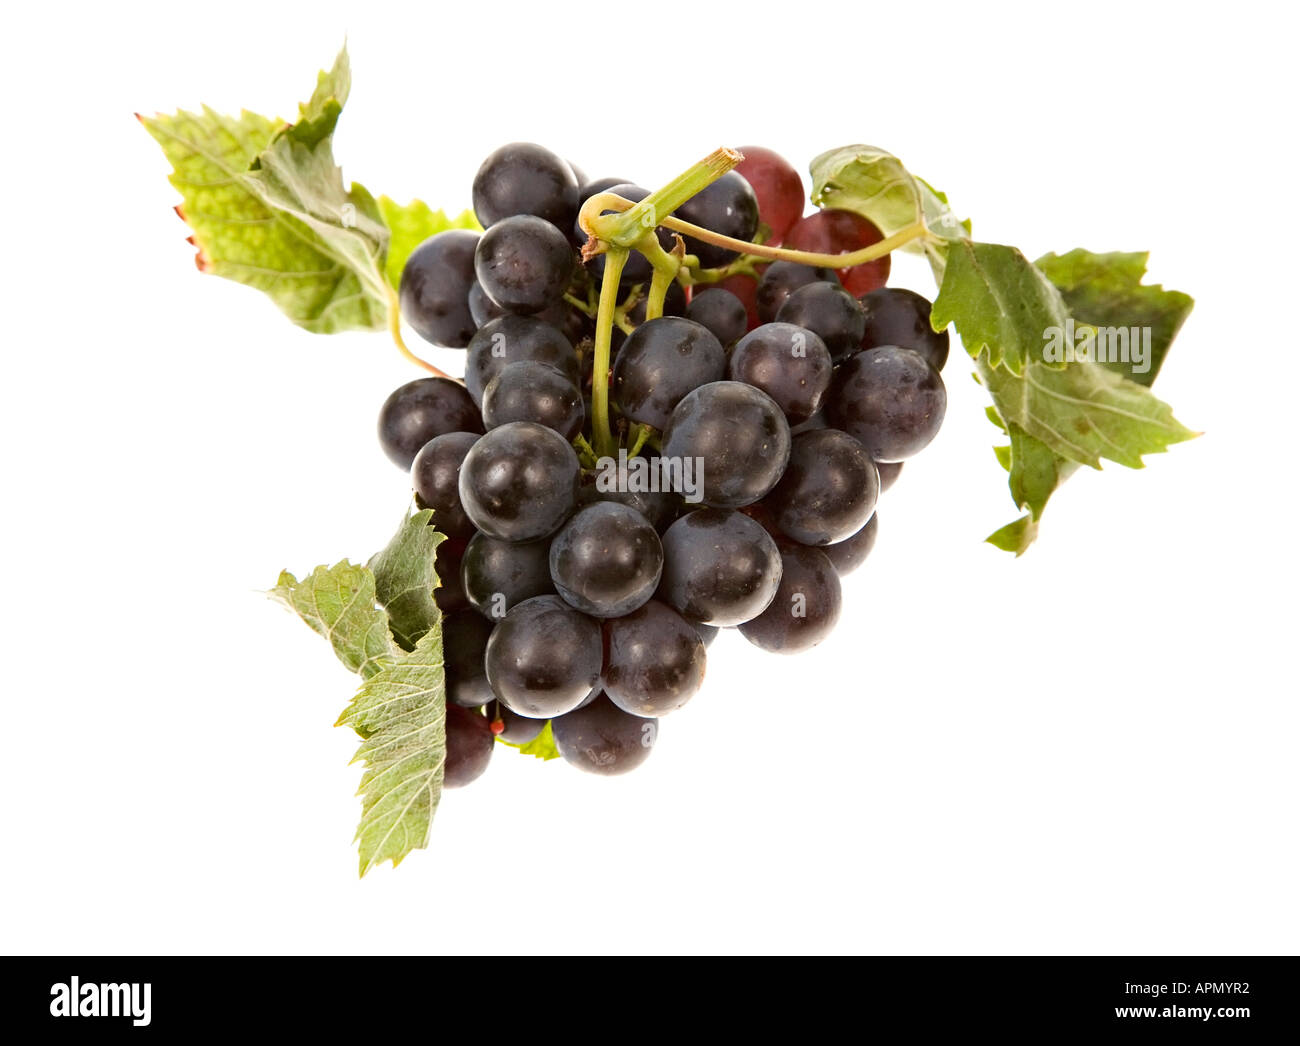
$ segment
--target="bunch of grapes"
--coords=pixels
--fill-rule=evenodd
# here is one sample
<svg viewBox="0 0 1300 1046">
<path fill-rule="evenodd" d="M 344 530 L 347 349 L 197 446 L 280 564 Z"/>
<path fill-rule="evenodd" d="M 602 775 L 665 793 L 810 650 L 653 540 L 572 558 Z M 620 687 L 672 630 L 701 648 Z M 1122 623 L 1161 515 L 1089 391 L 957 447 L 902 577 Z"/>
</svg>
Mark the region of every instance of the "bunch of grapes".
<svg viewBox="0 0 1300 1046">
<path fill-rule="evenodd" d="M 935 436 L 945 414 L 948 336 L 930 328 L 930 302 L 910 291 L 885 287 L 890 257 L 839 269 L 755 258 L 716 243 L 654 230 L 660 244 L 684 262 L 658 308 L 648 310 L 652 265 L 633 252 L 619 274 L 608 373 L 592 366 L 604 254 L 588 250 L 579 207 L 602 192 L 636 203 L 649 193 L 625 178 L 585 179 L 568 161 L 535 144 L 511 144 L 487 157 L 473 183 L 473 205 L 484 231 L 450 230 L 429 238 L 410 255 L 401 277 L 400 302 L 405 320 L 431 344 L 466 349 L 463 381 L 431 376 L 402 385 L 383 404 L 378 431 L 387 456 L 411 475 L 417 502 L 447 539 L 437 551 L 448 701 L 445 786 L 464 785 L 485 771 L 497 737 L 517 745 L 535 739 L 549 719 L 560 755 L 583 770 L 606 775 L 627 772 L 648 758 L 660 718 L 685 705 L 703 685 L 707 648 L 720 628 L 733 628 L 763 650 L 790 654 L 815 646 L 833 629 L 841 609 L 841 578 L 862 565 L 876 541 L 878 496 Z M 830 255 L 854 252 L 882 240 L 874 224 L 848 211 L 822 210 L 805 217 L 802 179 L 784 159 L 764 148 L 745 148 L 743 162 L 677 208 L 675 217 L 732 239 Z M 596 424 L 611 425 L 620 453 L 595 458 Z M 610 419 L 593 417 L 593 382 L 607 382 Z"/>
</svg>

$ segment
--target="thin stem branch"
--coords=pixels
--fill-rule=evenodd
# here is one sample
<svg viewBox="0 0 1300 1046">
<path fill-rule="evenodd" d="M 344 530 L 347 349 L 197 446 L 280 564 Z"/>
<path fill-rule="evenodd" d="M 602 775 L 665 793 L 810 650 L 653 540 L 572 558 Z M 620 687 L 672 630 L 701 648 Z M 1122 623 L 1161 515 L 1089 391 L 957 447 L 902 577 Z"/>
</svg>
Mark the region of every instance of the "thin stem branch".
<svg viewBox="0 0 1300 1046">
<path fill-rule="evenodd" d="M 598 456 L 612 456 L 615 449 L 613 436 L 609 424 L 609 373 L 612 333 L 615 311 L 618 305 L 618 292 L 619 282 L 628 254 L 625 247 L 610 247 L 607 251 L 599 302 L 593 354 L 592 392 L 593 438 Z"/>
<path fill-rule="evenodd" d="M 388 325 L 391 338 L 401 354 L 409 361 L 427 371 L 434 376 L 456 381 L 462 380 L 453 378 L 434 365 L 414 354 L 406 345 L 401 332 L 401 323 L 400 304 L 397 294 L 389 285 L 385 284 L 385 291 L 388 302 Z"/>
</svg>

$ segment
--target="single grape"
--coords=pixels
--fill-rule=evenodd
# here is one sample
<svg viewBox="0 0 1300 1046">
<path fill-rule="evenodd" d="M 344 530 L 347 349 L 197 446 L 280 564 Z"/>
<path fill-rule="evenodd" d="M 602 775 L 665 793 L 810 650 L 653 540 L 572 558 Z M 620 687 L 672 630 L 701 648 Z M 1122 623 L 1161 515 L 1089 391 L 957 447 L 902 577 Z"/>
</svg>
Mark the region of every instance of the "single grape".
<svg viewBox="0 0 1300 1046">
<path fill-rule="evenodd" d="M 482 615 L 492 621 L 500 620 L 513 607 L 530 598 L 553 593 L 548 558 L 550 539 L 544 538 L 529 542 L 508 542 L 479 533 L 470 540 L 461 560 L 460 578 L 468 603 Z"/>
<path fill-rule="evenodd" d="M 442 533 L 450 537 L 469 538 L 475 532 L 460 503 L 458 482 L 460 469 L 466 454 L 479 437 L 476 433 L 454 432 L 441 435 L 428 442 L 417 454 L 412 465 L 412 479 L 418 506 L 422 509 L 432 509 L 434 513 L 432 524 Z"/>
<path fill-rule="evenodd" d="M 719 341 L 705 326 L 685 318 L 665 316 L 641 324 L 627 339 L 614 362 L 612 394 L 625 418 L 660 429 L 664 428 L 677 404 L 686 394 L 699 387 L 722 378 L 726 368 L 726 353 Z"/>
<path fill-rule="evenodd" d="M 746 330 L 752 330 L 762 322 L 757 305 L 758 281 L 754 276 L 743 273 L 739 273 L 726 277 L 715 283 L 708 285 L 710 288 L 723 289 L 737 297 L 746 308 Z"/>
<path fill-rule="evenodd" d="M 734 508 L 758 501 L 775 486 L 785 467 L 790 451 L 789 427 L 779 406 L 767 394 L 750 385 L 734 381 L 716 381 L 689 392 L 674 409 L 662 437 L 663 456 L 684 463 L 687 459 L 700 462 L 699 482 L 702 503 L 712 507 Z"/>
<path fill-rule="evenodd" d="M 578 205 L 578 182 L 571 165 L 547 149 L 533 143 L 512 143 L 501 147 L 488 156 L 474 178 L 472 192 L 473 207 L 480 224 L 487 228 L 511 216 L 528 215 L 544 219 L 566 234 L 576 216 Z"/>
<path fill-rule="evenodd" d="M 811 266 L 789 261 L 777 261 L 767 267 L 758 285 L 755 298 L 758 315 L 761 322 L 772 322 L 792 293 L 813 283 L 826 283 L 839 287 L 839 278 L 835 271 L 828 268 Z"/>
<path fill-rule="evenodd" d="M 451 703 L 464 707 L 477 708 L 495 700 L 487 680 L 484 660 L 487 642 L 493 630 L 493 625 L 471 609 L 465 609 L 445 614 L 442 620 L 442 636 L 447 698 Z"/>
<path fill-rule="evenodd" d="M 512 421 L 532 421 L 552 429 L 570 441 L 581 431 L 584 419 L 583 397 L 575 384 L 559 371 L 548 365 L 534 361 L 521 361 L 504 366 L 485 388 L 482 403 L 482 415 L 485 426 L 490 430 Z"/>
<path fill-rule="evenodd" d="M 664 567 L 658 598 L 680 612 L 688 621 L 722 627 L 734 626 L 758 616 L 773 599 L 780 581 L 781 559 L 775 541 L 758 522 L 739 512 L 720 509 L 702 509 L 690 512 L 671 525 L 663 536 Z"/>
<path fill-rule="evenodd" d="M 826 254 L 837 254 L 856 251 L 879 242 L 884 238 L 879 229 L 867 219 L 853 212 L 836 210 L 822 210 L 803 218 L 792 227 L 783 240 L 783 244 L 786 248 Z M 841 282 L 847 291 L 856 297 L 885 286 L 890 270 L 890 255 L 857 266 L 837 270 Z"/>
<path fill-rule="evenodd" d="M 799 425 L 816 414 L 831 383 L 833 366 L 829 350 L 817 334 L 805 328 L 782 322 L 773 322 L 761 326 L 745 335 L 732 349 L 728 362 L 728 378 L 749 384 L 769 395 L 781 410 L 791 426 Z"/>
<path fill-rule="evenodd" d="M 462 464 L 459 487 L 462 507 L 475 526 L 489 536 L 510 541 L 527 541 L 546 536 L 559 528 L 575 508 L 580 469 L 577 457 L 566 438 L 536 422 L 509 422 L 489 431 L 470 450 Z"/>
<path fill-rule="evenodd" d="M 415 380 L 399 387 L 387 398 L 380 411 L 378 430 L 381 446 L 388 458 L 405 471 L 409 471 L 416 455 L 423 446 L 435 437 L 452 432 L 482 433 L 483 428 L 479 411 L 462 384 L 447 378 L 429 377 Z"/>
<path fill-rule="evenodd" d="M 516 745 L 526 744 L 536 739 L 545 727 L 547 720 L 519 716 L 499 701 L 493 700 L 488 710 L 490 726 L 497 738 L 505 742 Z"/>
<path fill-rule="evenodd" d="M 776 653 L 797 653 L 814 647 L 830 634 L 838 620 L 841 608 L 841 588 L 838 576 L 826 555 L 818 549 L 791 544 L 781 552 L 781 581 L 775 597 L 765 611 L 753 619 L 740 625 L 738 629 L 747 640 L 764 650 Z"/>
<path fill-rule="evenodd" d="M 508 364 L 528 359 L 554 367 L 576 384 L 579 380 L 579 366 L 577 357 L 569 340 L 556 328 L 533 317 L 506 315 L 489 322 L 479 329 L 469 343 L 465 372 L 465 389 L 474 404 L 481 406 L 484 392 L 489 382 Z"/>
<path fill-rule="evenodd" d="M 752 187 L 758 202 L 760 219 L 771 230 L 770 244 L 778 245 L 790 228 L 802 215 L 805 201 L 803 185 L 799 172 L 777 153 L 764 147 L 748 146 L 739 149 L 745 158 L 735 169 Z"/>
<path fill-rule="evenodd" d="M 777 313 L 777 320 L 805 328 L 817 334 L 825 344 L 833 360 L 838 363 L 860 350 L 865 320 L 858 302 L 842 287 L 818 281 L 795 290 Z"/>
<path fill-rule="evenodd" d="M 664 603 L 652 600 L 631 613 L 606 622 L 604 627 L 608 650 L 604 678 L 605 691 L 611 701 L 625 711 L 638 716 L 662 716 L 683 706 L 702 687 L 706 664 L 705 644 L 693 625 Z"/>
<path fill-rule="evenodd" d="M 446 709 L 445 727 L 446 731 L 446 757 L 443 770 L 442 788 L 458 788 L 469 784 L 485 773 L 496 743 L 488 720 L 481 712 L 449 704 Z"/>
<path fill-rule="evenodd" d="M 537 313 L 560 301 L 572 278 L 575 263 L 572 249 L 564 234 L 546 220 L 530 215 L 518 215 L 500 220 L 480 237 L 475 254 L 475 274 L 484 291 L 498 304 L 512 313 Z"/>
<path fill-rule="evenodd" d="M 747 242 L 751 241 L 758 230 L 759 218 L 759 205 L 753 189 L 744 178 L 733 170 L 725 174 L 677 208 L 675 217 L 722 235 Z M 738 256 L 735 251 L 704 242 L 691 237 L 684 237 L 686 252 L 697 256 L 702 267 L 710 268 L 723 266 Z"/>
<path fill-rule="evenodd" d="M 949 353 L 949 336 L 947 330 L 935 332 L 930 323 L 932 303 L 915 292 L 900 288 L 880 288 L 861 297 L 860 302 L 865 322 L 861 346 L 866 349 L 889 345 L 912 349 L 918 352 L 937 370 L 942 370 Z"/>
<path fill-rule="evenodd" d="M 588 772 L 609 776 L 625 773 L 641 765 L 648 757 L 657 737 L 657 720 L 630 715 L 617 707 L 601 693 L 590 705 L 551 720 L 557 749 L 569 764 Z"/>
<path fill-rule="evenodd" d="M 573 609 L 557 596 L 538 596 L 517 605 L 496 625 L 488 642 L 485 659 L 487 678 L 496 697 L 519 715 L 535 718 L 550 718 L 575 709 L 589 696 L 600 678 L 603 652 L 600 623 Z"/>
<path fill-rule="evenodd" d="M 686 309 L 687 318 L 707 328 L 723 346 L 729 346 L 742 337 L 748 329 L 748 320 L 746 306 L 735 294 L 719 286 L 696 291 Z"/>
<path fill-rule="evenodd" d="M 461 561 L 466 545 L 464 538 L 449 538 L 438 545 L 436 552 L 436 572 L 440 581 L 434 592 L 435 603 L 444 614 L 468 608 L 469 604 L 461 582 Z"/>
<path fill-rule="evenodd" d="M 823 546 L 848 539 L 866 525 L 875 509 L 879 493 L 879 480 L 876 467 L 861 444 L 847 433 L 832 429 L 805 433 L 793 439 L 789 463 L 781 480 L 765 501 L 781 531 L 790 538 L 804 545 Z"/>
<path fill-rule="evenodd" d="M 493 301 L 476 278 L 470 286 L 467 297 L 469 310 L 476 329 L 480 328 L 489 322 L 507 314 L 507 310 Z"/>
<path fill-rule="evenodd" d="M 847 539 L 821 548 L 837 573 L 842 577 L 847 575 L 862 565 L 875 545 L 878 526 L 878 513 L 875 513 L 863 528 Z"/>
<path fill-rule="evenodd" d="M 476 328 L 468 304 L 468 294 L 474 279 L 474 257 L 480 233 L 458 229 L 438 233 L 421 243 L 409 256 L 403 268 L 399 285 L 400 310 L 403 317 L 420 336 L 431 343 L 447 347 L 465 347 Z"/>
<path fill-rule="evenodd" d="M 835 428 L 843 430 L 861 442 L 873 459 L 885 462 L 899 461 L 914 455 L 927 446 L 939 431 L 946 409 L 946 390 L 938 371 L 914 350 L 886 346 L 864 351 L 852 357 L 838 369 L 827 403 L 827 419 Z"/>
<path fill-rule="evenodd" d="M 556 590 L 565 601 L 582 612 L 601 618 L 618 617 L 630 613 L 650 599 L 658 585 L 662 569 L 663 555 L 659 536 L 648 520 L 632 508 L 606 500 L 585 507 L 572 516 L 552 540 L 549 553 L 550 574 Z"/>
<path fill-rule="evenodd" d="M 631 459 L 604 459 L 594 472 L 584 473 L 578 499 L 579 507 L 601 502 L 616 502 L 639 512 L 660 533 L 678 516 L 682 503 L 680 496 L 669 489 L 662 472 L 656 469 L 657 458 L 643 456 Z"/>
<path fill-rule="evenodd" d="M 889 489 L 897 479 L 903 468 L 903 462 L 883 462 L 877 461 L 876 465 L 880 480 L 880 488 L 882 492 Z"/>
</svg>

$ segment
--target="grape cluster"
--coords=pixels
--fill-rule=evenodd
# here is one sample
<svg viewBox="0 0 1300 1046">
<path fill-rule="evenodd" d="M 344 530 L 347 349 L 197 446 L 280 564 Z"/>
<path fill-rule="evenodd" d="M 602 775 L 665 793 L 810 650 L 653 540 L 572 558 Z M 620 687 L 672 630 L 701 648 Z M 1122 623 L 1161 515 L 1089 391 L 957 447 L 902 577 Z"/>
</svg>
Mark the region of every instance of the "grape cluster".
<svg viewBox="0 0 1300 1046">
<path fill-rule="evenodd" d="M 587 182 L 569 162 L 537 145 L 516 143 L 490 154 L 473 181 L 473 204 L 484 231 L 439 232 L 410 254 L 400 282 L 401 313 L 413 329 L 435 345 L 465 349 L 464 381 L 427 377 L 397 388 L 380 410 L 379 437 L 388 458 L 410 472 L 417 502 L 446 536 L 437 561 L 448 696 L 446 786 L 464 785 L 485 771 L 496 737 L 519 745 L 537 737 L 549 719 L 558 751 L 569 763 L 598 774 L 620 774 L 644 762 L 656 738 L 658 719 L 685 705 L 702 687 L 707 647 L 720 628 L 733 628 L 761 650 L 786 653 L 809 649 L 831 632 L 841 611 L 841 578 L 861 565 L 876 542 L 878 499 L 908 459 L 932 441 L 944 417 L 947 333 L 932 331 L 929 302 L 910 291 L 886 287 L 889 257 L 841 269 L 745 259 L 734 250 L 687 237 L 690 276 L 671 285 L 661 317 L 645 320 L 651 266 L 634 252 L 622 271 L 608 396 L 619 443 L 633 454 L 593 462 L 592 348 L 603 255 L 583 261 L 579 205 L 601 191 L 640 201 L 648 192 L 623 177 Z M 840 255 L 880 241 L 880 231 L 855 213 L 830 210 L 805 216 L 798 172 L 771 150 L 746 147 L 742 164 L 679 207 L 677 217 L 735 239 Z M 676 238 L 659 228 L 659 242 L 670 250 Z"/>
</svg>

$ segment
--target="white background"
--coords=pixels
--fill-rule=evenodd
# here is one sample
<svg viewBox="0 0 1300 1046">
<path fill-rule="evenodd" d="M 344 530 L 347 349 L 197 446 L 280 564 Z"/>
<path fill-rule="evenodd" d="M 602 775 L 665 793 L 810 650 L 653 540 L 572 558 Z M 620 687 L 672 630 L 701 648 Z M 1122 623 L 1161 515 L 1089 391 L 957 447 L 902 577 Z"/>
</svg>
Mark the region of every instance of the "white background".
<svg viewBox="0 0 1300 1046">
<path fill-rule="evenodd" d="M 1298 908 L 1295 493 L 1294 14 L 1284 5 L 1056 5 L 693 5 L 664 13 L 500 3 L 389 8 L 381 3 L 58 8 L 25 3 L 6 13 L 3 287 L 4 707 L 0 945 L 9 952 L 771 951 L 896 952 L 1295 952 Z M 354 685 L 319 638 L 261 595 L 280 570 L 367 556 L 386 541 L 405 510 L 408 482 L 378 451 L 374 416 L 389 390 L 416 375 L 381 335 L 313 336 L 294 328 L 256 291 L 196 274 L 161 152 L 130 114 L 201 104 L 291 115 L 348 34 L 356 83 L 335 144 L 346 173 L 376 191 L 460 210 L 481 157 L 506 140 L 540 140 L 587 169 L 656 185 L 719 144 L 774 146 L 802 168 L 820 150 L 861 140 L 885 146 L 948 194 L 980 238 L 1042 251 L 1151 249 L 1151 277 L 1198 299 L 1156 389 L 1203 438 L 1152 458 L 1144 471 L 1078 475 L 1051 502 L 1039 543 L 1019 562 L 980 541 L 1014 514 L 980 390 L 954 352 L 945 431 L 884 498 L 876 553 L 845 585 L 846 613 L 834 638 L 797 659 L 762 654 L 731 634 L 711 648 L 707 689 L 664 724 L 654 757 L 636 774 L 606 781 L 500 750 L 483 780 L 444 799 L 428 850 L 358 881 L 351 837 L 358 813 L 353 735 L 332 725 Z M 896 261 L 896 281 L 933 293 L 926 268 Z"/>
</svg>

